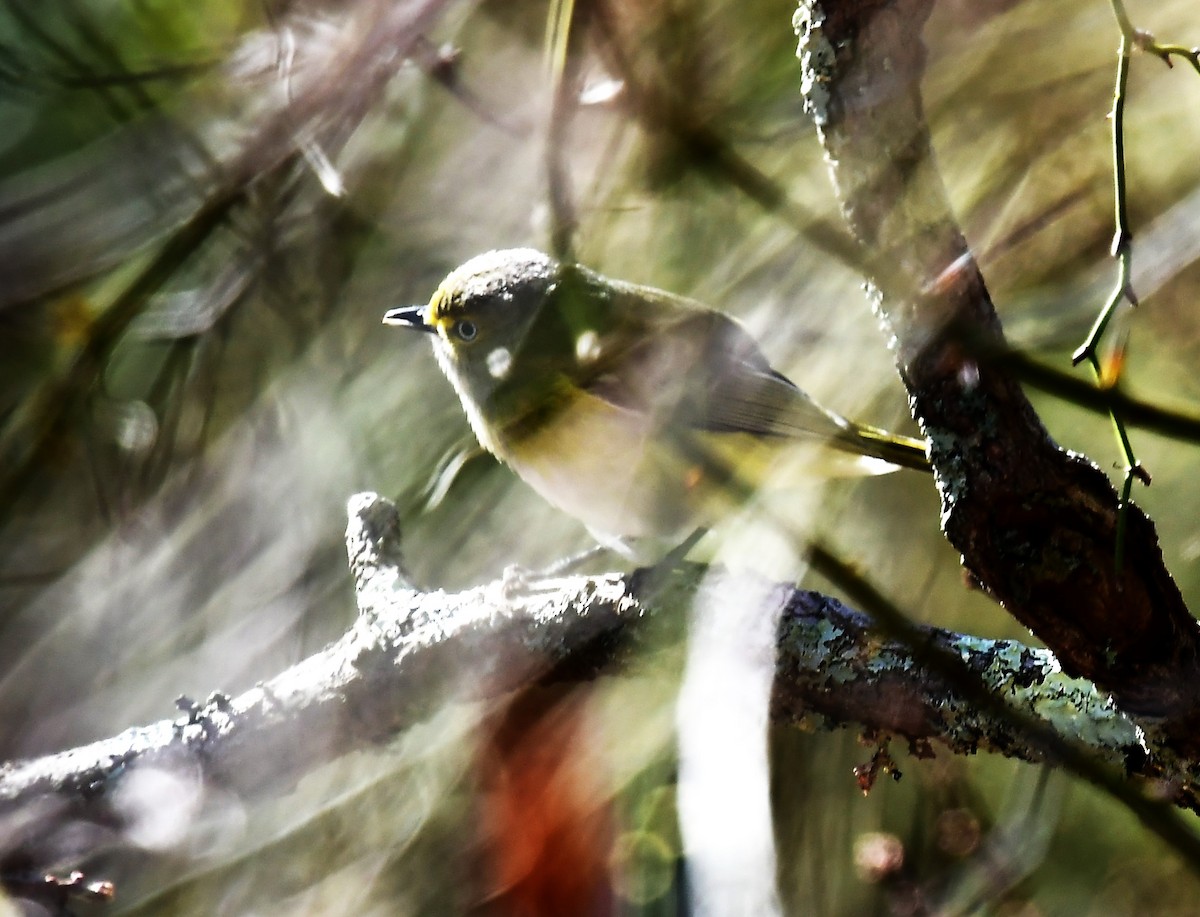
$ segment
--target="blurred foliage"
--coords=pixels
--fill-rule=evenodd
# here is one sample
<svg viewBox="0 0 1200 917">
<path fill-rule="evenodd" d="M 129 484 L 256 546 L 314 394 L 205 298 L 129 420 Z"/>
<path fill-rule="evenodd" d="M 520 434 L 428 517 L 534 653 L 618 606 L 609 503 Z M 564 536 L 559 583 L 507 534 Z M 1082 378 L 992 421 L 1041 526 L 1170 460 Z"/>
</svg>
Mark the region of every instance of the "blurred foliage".
<svg viewBox="0 0 1200 917">
<path fill-rule="evenodd" d="M 386 307 L 425 299 L 446 271 L 484 248 L 548 244 L 545 142 L 550 99 L 543 48 L 548 10 L 541 1 L 395 2 L 68 0 L 0 5 L 0 506 L 0 758 L 58 750 L 171 714 L 173 696 L 246 689 L 340 634 L 355 613 L 340 540 L 345 499 L 362 488 L 395 495 L 407 523 L 407 556 L 419 583 L 448 589 L 492 579 L 509 563 L 537 566 L 589 544 L 580 526 L 541 503 L 491 459 L 472 459 L 436 506 L 427 497 L 440 468 L 470 441 L 467 424 L 422 341 L 379 329 Z M 850 769 L 873 754 L 848 731 L 772 736 L 780 890 L 789 914 L 881 914 L 915 900 L 943 902 L 946 913 L 1179 915 L 1193 908 L 1198 882 L 1114 803 L 1086 786 L 1000 759 L 920 761 L 892 748 L 904 778 L 861 797 Z M 944 177 L 1013 341 L 1065 367 L 1113 277 L 1108 111 L 1118 35 L 1107 3 L 941 3 L 928 26 L 926 105 Z M 248 803 L 209 792 L 193 820 L 143 840 L 144 856 L 98 854 L 67 865 L 115 879 L 120 900 L 108 913 L 459 913 L 488 896 L 486 839 L 479 836 L 481 711 L 453 708 L 380 752 L 339 761 L 277 801 Z M 688 294 L 739 315 L 779 367 L 830 407 L 868 423 L 910 431 L 898 382 L 854 270 L 806 244 L 805 234 L 748 199 L 648 113 L 633 117 L 609 56 L 585 41 L 580 98 L 563 150 L 578 218 L 577 255 L 606 273 Z M 683 98 L 687 111 L 822 220 L 836 220 L 836 205 L 812 129 L 803 115 L 786 4 L 611 0 L 608 35 L 637 79 Z M 1200 229 L 1200 78 L 1141 56 L 1135 59 L 1127 119 L 1135 282 L 1144 306 L 1122 318 L 1132 337 L 1127 384 L 1142 396 L 1196 404 Z M 674 914 L 682 891 L 673 822 L 672 706 L 679 665 L 652 659 L 644 672 L 602 682 L 586 703 L 595 778 L 606 786 L 622 914 Z M 978 634 L 1026 637 L 1000 610 L 964 587 L 927 480 L 902 475 L 820 483 L 800 530 L 841 546 L 914 617 Z M 1154 484 L 1135 495 L 1157 520 L 1166 557 L 1187 596 L 1200 591 L 1200 493 L 1190 486 L 1195 446 L 1133 432 Z M 1055 437 L 1107 466 L 1118 459 L 1106 419 L 1042 398 L 1037 404 Z M 1190 0 L 1169 0 L 1130 11 L 1163 40 L 1200 44 L 1200 16 Z M 906 855 L 900 880 L 872 883 L 855 869 L 855 849 L 877 835 L 898 838 Z"/>
</svg>

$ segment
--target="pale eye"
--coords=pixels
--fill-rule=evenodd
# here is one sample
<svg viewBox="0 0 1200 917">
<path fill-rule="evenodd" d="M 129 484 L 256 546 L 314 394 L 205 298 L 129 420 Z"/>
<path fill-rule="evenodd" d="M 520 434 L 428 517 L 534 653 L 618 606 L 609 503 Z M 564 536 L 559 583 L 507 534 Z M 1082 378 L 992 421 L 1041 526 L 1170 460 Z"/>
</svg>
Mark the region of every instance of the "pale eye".
<svg viewBox="0 0 1200 917">
<path fill-rule="evenodd" d="M 477 337 L 478 331 L 477 326 L 472 322 L 468 320 L 460 320 L 453 325 L 453 333 L 461 340 L 468 343 Z"/>
</svg>

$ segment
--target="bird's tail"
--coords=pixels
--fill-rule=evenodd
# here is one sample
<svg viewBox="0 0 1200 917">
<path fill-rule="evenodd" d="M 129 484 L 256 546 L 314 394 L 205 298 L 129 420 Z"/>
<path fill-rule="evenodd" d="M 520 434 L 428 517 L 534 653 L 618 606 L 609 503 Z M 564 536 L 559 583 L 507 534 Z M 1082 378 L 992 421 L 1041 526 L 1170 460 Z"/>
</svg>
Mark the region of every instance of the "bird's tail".
<svg viewBox="0 0 1200 917">
<path fill-rule="evenodd" d="M 899 435 L 868 426 L 850 422 L 850 429 L 855 439 L 847 441 L 844 447 L 898 466 L 926 472 L 932 471 L 927 455 L 926 442 L 916 438 Z"/>
</svg>

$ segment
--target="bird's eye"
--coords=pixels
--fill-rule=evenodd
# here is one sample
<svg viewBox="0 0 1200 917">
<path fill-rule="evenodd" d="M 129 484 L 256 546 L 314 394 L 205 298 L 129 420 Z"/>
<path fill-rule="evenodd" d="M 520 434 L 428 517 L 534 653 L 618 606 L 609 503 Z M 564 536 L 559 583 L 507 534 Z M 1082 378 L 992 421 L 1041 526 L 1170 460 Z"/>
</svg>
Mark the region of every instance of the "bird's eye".
<svg viewBox="0 0 1200 917">
<path fill-rule="evenodd" d="M 466 320 L 459 320 L 453 327 L 454 334 L 460 339 L 465 342 L 469 342 L 475 339 L 478 333 L 477 327 L 473 322 Z"/>
</svg>

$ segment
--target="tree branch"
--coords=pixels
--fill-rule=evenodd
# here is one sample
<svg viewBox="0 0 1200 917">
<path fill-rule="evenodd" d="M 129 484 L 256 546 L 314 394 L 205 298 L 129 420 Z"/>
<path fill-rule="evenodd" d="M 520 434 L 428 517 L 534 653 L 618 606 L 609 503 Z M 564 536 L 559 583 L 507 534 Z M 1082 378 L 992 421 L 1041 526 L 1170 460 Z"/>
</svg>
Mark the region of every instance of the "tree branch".
<svg viewBox="0 0 1200 917">
<path fill-rule="evenodd" d="M 807 106 L 814 116 L 849 226 L 868 252 L 881 316 L 893 337 L 898 366 L 915 416 L 929 439 L 941 497 L 944 532 L 978 582 L 1053 650 L 1067 672 L 1091 679 L 1115 696 L 1120 706 L 1189 759 L 1200 753 L 1200 631 L 1164 565 L 1153 523 L 1135 506 L 1128 513 L 1123 564 L 1116 565 L 1119 499 L 1109 479 L 1092 463 L 1057 446 L 1042 426 L 1015 378 L 1002 366 L 977 359 L 967 342 L 980 341 L 986 352 L 1003 351 L 1003 333 L 982 277 L 953 216 L 930 144 L 919 88 L 925 53 L 920 34 L 931 0 L 885 0 L 836 4 L 805 0 L 795 16 Z"/>
<path fill-rule="evenodd" d="M 339 641 L 274 678 L 232 698 L 217 694 L 174 719 L 160 721 L 84 747 L 0 767 L 0 863 L 59 863 L 78 840 L 80 823 L 103 827 L 113 843 L 126 843 L 145 804 L 138 797 L 146 775 L 165 774 L 199 791 L 155 796 L 155 807 L 177 807 L 184 821 L 203 808 L 196 802 L 206 787 L 248 798 L 286 793 L 303 774 L 354 750 L 383 743 L 452 702 L 492 697 L 535 683 L 588 681 L 678 640 L 693 601 L 734 603 L 756 594 L 783 605 L 772 713 L 777 724 L 860 725 L 910 740 L 921 754 L 933 740 L 959 754 L 988 750 L 1027 760 L 1044 760 L 1047 746 L 1024 733 L 1020 717 L 1032 717 L 1124 776 L 1138 774 L 1183 785 L 1146 747 L 1137 728 L 1089 684 L 1064 676 L 1051 653 L 1007 641 L 982 640 L 934 628 L 915 628 L 919 652 L 905 640 L 883 639 L 867 617 L 826 596 L 785 586 L 748 589 L 745 577 L 699 567 L 549 580 L 517 593 L 502 581 L 456 594 L 415 591 L 402 574 L 395 507 L 375 494 L 362 494 L 351 500 L 347 544 L 360 612 L 355 624 Z M 1006 697 L 1014 717 L 977 702 L 976 696 L 920 661 L 930 651 L 946 653 L 978 676 L 978 691 Z M 1179 790 L 1175 802 L 1197 809 L 1197 800 Z"/>
</svg>

